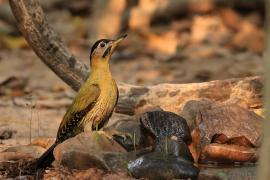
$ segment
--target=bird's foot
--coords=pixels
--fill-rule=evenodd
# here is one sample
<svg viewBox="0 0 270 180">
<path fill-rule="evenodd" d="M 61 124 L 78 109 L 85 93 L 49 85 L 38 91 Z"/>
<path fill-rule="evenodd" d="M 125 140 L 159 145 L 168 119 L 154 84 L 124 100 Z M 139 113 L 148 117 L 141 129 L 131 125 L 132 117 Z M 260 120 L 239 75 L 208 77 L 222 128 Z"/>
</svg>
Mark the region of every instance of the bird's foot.
<svg viewBox="0 0 270 180">
<path fill-rule="evenodd" d="M 113 135 L 111 135 L 111 133 L 104 131 L 101 130 L 96 132 L 100 135 L 102 135 L 106 137 L 110 140 L 113 140 Z"/>
<path fill-rule="evenodd" d="M 133 136 L 133 135 L 127 132 L 123 133 L 124 132 L 119 132 L 112 134 L 119 137 L 122 137 L 125 142 L 127 138 L 130 138 L 132 141 L 134 137 Z"/>
<path fill-rule="evenodd" d="M 118 130 L 115 130 L 111 131 L 98 131 L 98 133 L 103 135 L 107 137 L 108 139 L 113 140 L 113 136 L 116 136 L 121 137 L 125 140 L 124 141 L 128 138 L 132 139 L 131 140 L 133 139 L 133 135 L 127 132 L 123 133 L 125 132 L 116 131 Z"/>
</svg>

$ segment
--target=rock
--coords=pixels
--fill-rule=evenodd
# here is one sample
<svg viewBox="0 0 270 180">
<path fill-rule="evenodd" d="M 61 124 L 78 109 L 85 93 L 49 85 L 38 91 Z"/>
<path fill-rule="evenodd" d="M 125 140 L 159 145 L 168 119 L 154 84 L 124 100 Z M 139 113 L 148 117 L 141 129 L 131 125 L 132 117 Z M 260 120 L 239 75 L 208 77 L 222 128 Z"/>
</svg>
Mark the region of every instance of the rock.
<svg viewBox="0 0 270 180">
<path fill-rule="evenodd" d="M 194 160 L 190 151 L 188 147 L 184 142 L 184 141 L 180 139 L 181 140 L 175 140 L 171 138 L 164 137 L 162 138 L 157 138 L 154 149 L 155 152 L 158 152 L 164 154 L 178 156 L 183 158 L 187 160 L 187 161 L 194 162 Z"/>
<path fill-rule="evenodd" d="M 0 156 L 1 161 L 16 161 L 24 159 L 29 159 L 33 158 L 30 154 L 18 152 L 2 152 L 1 151 Z"/>
<path fill-rule="evenodd" d="M 166 136 L 170 137 L 171 136 L 175 136 L 179 139 L 183 139 L 185 143 L 189 144 L 192 141 L 189 128 L 185 119 L 172 112 L 160 111 L 153 111 L 151 112 L 147 112 L 143 114 L 140 118 L 140 121 L 144 128 L 145 128 L 157 137 L 162 137 Z"/>
<path fill-rule="evenodd" d="M 238 167 L 234 166 L 235 167 L 228 168 L 224 168 L 220 167 L 216 168 L 215 167 L 207 168 L 201 168 L 199 175 L 198 180 L 222 180 L 227 179 L 240 180 L 244 180 L 248 179 L 251 180 L 255 180 L 256 178 L 256 176 L 257 168 L 254 166 Z"/>
<path fill-rule="evenodd" d="M 177 179 L 190 178 L 195 179 L 197 176 L 199 172 L 198 168 L 196 168 L 193 164 L 188 161 L 184 160 L 183 158 L 170 155 L 165 155 L 161 153 L 159 153 L 153 152 L 142 156 L 128 163 L 128 169 L 131 174 L 136 178 L 160 179 Z"/>
<path fill-rule="evenodd" d="M 82 170 L 87 169 L 92 167 L 96 167 L 101 169 L 110 170 L 121 169 L 125 168 L 126 164 L 126 156 L 125 151 L 118 143 L 108 139 L 104 135 L 98 134 L 95 132 L 86 132 L 80 134 L 73 138 L 67 140 L 60 144 L 55 148 L 54 153 L 56 164 L 60 164 L 71 169 L 77 169 Z"/>
<path fill-rule="evenodd" d="M 203 149 L 203 150 L 199 159 L 199 162 L 202 163 L 214 162 L 219 163 L 233 163 L 237 162 L 241 163 L 248 162 L 255 163 L 258 159 L 258 154 L 255 148 L 249 148 L 242 146 L 235 145 L 221 144 L 213 143 L 208 145 Z"/>
<path fill-rule="evenodd" d="M 202 148 L 203 147 L 208 144 L 210 144 L 213 138 L 217 134 L 223 134 L 230 139 L 231 138 L 240 137 L 244 136 L 248 141 L 250 141 L 253 146 L 258 147 L 260 146 L 262 137 L 262 120 L 264 119 L 253 112 L 243 108 L 237 105 L 220 105 L 222 106 L 211 107 L 210 109 L 206 109 L 200 110 L 200 113 L 197 118 L 197 123 L 200 131 L 201 141 Z"/>
<path fill-rule="evenodd" d="M 214 104 L 217 102 L 211 101 L 208 99 L 199 99 L 197 100 L 191 100 L 185 103 L 185 104 L 182 111 L 181 110 L 180 116 L 182 116 L 186 120 L 191 132 L 197 126 L 196 123 L 196 117 L 199 111 L 203 108 L 209 108 Z"/>
<path fill-rule="evenodd" d="M 10 154 L 10 156 L 13 156 L 13 153 L 15 153 L 14 156 L 15 158 L 16 154 L 17 153 L 18 153 L 17 155 L 22 156 L 20 155 L 25 154 L 26 157 L 28 155 L 33 158 L 37 158 L 41 156 L 44 153 L 45 149 L 39 146 L 31 145 L 22 145 L 20 146 L 11 147 L 3 151 L 4 152 L 13 152 L 11 153 Z"/>
<path fill-rule="evenodd" d="M 55 138 L 37 138 L 33 140 L 31 144 L 34 145 L 42 147 L 47 149 L 48 148 L 55 142 Z"/>
<path fill-rule="evenodd" d="M 116 141 L 128 151 L 132 151 L 135 147 L 137 149 L 142 147 L 146 147 L 146 137 L 142 135 L 141 128 L 141 126 L 139 122 L 134 120 L 135 119 L 128 119 L 124 120 L 120 120 L 116 122 L 110 126 L 108 127 L 106 127 L 102 130 L 107 134 L 113 137 L 114 140 Z"/>
<path fill-rule="evenodd" d="M 254 147 L 254 146 L 246 137 L 242 136 L 229 138 L 223 134 L 218 134 L 214 135 L 212 139 L 212 143 L 225 144 L 230 144 L 242 146 L 247 147 Z"/>
</svg>

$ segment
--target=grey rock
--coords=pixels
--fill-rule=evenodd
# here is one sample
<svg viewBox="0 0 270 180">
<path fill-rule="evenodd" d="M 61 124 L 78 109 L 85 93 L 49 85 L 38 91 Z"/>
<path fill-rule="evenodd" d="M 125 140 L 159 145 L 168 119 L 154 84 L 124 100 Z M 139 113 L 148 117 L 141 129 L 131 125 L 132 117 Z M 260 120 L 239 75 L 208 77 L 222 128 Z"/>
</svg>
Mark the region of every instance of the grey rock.
<svg viewBox="0 0 270 180">
<path fill-rule="evenodd" d="M 54 151 L 55 161 L 56 159 L 56 164 L 62 165 L 71 169 L 76 169 L 83 170 L 88 169 L 92 167 L 97 167 L 101 169 L 109 170 L 126 169 L 127 160 L 126 157 L 126 151 L 116 142 L 107 138 L 103 135 L 99 134 L 96 134 L 96 132 L 86 132 L 78 135 L 65 141 L 61 144 L 56 147 Z"/>
<path fill-rule="evenodd" d="M 166 155 L 162 153 L 152 152 L 154 153 L 149 153 L 142 156 L 128 163 L 128 169 L 131 174 L 136 178 L 160 179 L 165 179 L 184 178 L 188 178 L 195 179 L 199 173 L 199 169 L 195 167 L 192 163 L 180 157 L 178 157 L 171 155 Z"/>
</svg>

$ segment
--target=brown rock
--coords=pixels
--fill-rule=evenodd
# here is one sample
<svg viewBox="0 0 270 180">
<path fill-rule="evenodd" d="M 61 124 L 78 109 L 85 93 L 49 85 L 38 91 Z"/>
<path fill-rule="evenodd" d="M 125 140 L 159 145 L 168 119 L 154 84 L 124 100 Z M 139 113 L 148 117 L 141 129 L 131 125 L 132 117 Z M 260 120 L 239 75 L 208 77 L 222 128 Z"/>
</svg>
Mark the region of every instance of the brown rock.
<svg viewBox="0 0 270 180">
<path fill-rule="evenodd" d="M 73 138 L 68 139 L 59 145 L 55 148 L 54 153 L 56 164 L 60 164 L 71 169 L 82 169 L 80 170 L 87 169 L 93 167 L 97 167 L 97 168 L 109 170 L 116 169 L 123 167 L 126 163 L 125 154 L 126 151 L 117 143 L 111 140 L 100 134 L 96 134 L 95 132 L 86 132 L 80 134 Z"/>
<path fill-rule="evenodd" d="M 196 117 L 197 115 L 200 110 L 206 108 L 210 108 L 213 104 L 217 104 L 215 103 L 217 102 L 211 101 L 208 99 L 200 99 L 196 100 L 191 100 L 185 103 L 185 107 L 184 105 L 182 112 L 181 110 L 180 116 L 181 116 L 186 119 L 186 120 L 191 131 L 191 133 L 193 129 L 196 128 Z"/>
<path fill-rule="evenodd" d="M 0 161 L 16 161 L 24 159 L 29 159 L 33 158 L 30 154 L 18 152 L 1 152 L 0 155 Z"/>
<path fill-rule="evenodd" d="M 42 147 L 47 149 L 48 148 L 54 143 L 55 139 L 56 138 L 37 138 L 33 140 L 31 144 L 34 145 Z"/>
<path fill-rule="evenodd" d="M 39 146 L 31 145 L 23 145 L 19 146 L 11 147 L 5 150 L 4 152 L 8 152 L 18 153 L 19 156 L 22 156 L 20 155 L 25 154 L 26 157 L 28 155 L 33 158 L 37 158 L 41 156 L 40 155 L 45 151 L 45 149 Z M 10 156 L 14 156 L 12 155 L 14 154 L 10 153 Z"/>
<path fill-rule="evenodd" d="M 243 108 L 237 105 L 222 105 L 220 106 L 212 107 L 209 109 L 200 110 L 200 114 L 197 117 L 197 123 L 200 131 L 202 147 L 203 147 L 210 143 L 216 134 L 223 134 L 230 139 L 231 138 L 239 137 L 243 136 L 249 141 L 250 141 L 253 146 L 258 147 L 260 146 L 262 135 L 262 118 L 253 112 Z"/>
<path fill-rule="evenodd" d="M 244 162 L 256 162 L 258 158 L 258 156 L 257 151 L 253 148 L 249 148 L 241 146 L 236 145 L 218 144 L 214 143 L 206 146 L 203 150 L 199 159 L 199 162 L 203 163 L 207 163 L 209 161 L 224 163 Z"/>
</svg>

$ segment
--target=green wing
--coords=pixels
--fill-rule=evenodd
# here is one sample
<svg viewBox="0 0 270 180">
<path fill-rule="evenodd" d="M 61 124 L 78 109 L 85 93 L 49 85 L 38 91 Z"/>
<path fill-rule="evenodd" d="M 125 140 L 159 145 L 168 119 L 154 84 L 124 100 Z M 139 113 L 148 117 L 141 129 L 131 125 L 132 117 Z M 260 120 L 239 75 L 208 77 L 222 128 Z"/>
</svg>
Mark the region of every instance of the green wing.
<svg viewBox="0 0 270 180">
<path fill-rule="evenodd" d="M 97 84 L 93 84 L 91 85 L 83 85 L 76 96 L 71 105 L 68 109 L 62 121 L 58 130 L 57 139 L 60 142 L 65 140 L 76 135 L 75 132 L 83 117 L 92 109 L 96 102 L 100 94 L 100 89 L 98 85 Z"/>
</svg>

